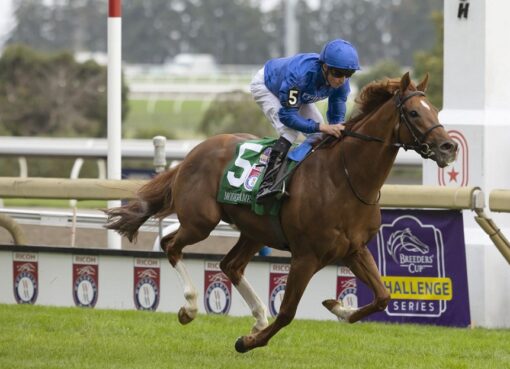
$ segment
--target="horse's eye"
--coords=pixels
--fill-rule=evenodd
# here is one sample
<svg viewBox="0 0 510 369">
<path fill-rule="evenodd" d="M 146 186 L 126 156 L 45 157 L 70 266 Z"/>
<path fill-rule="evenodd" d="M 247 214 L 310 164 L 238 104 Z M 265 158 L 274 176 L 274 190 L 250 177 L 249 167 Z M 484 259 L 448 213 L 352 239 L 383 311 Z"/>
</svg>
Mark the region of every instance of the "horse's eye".
<svg viewBox="0 0 510 369">
<path fill-rule="evenodd" d="M 414 110 L 411 110 L 413 111 L 409 111 L 411 112 L 409 113 L 411 117 L 415 118 L 419 116 L 418 112 Z"/>
</svg>

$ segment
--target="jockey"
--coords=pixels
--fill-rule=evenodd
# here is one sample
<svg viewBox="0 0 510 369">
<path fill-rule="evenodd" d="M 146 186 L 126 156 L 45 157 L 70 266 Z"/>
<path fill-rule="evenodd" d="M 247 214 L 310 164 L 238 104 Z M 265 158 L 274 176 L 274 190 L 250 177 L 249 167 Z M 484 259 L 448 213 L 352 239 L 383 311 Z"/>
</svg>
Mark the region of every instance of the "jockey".
<svg viewBox="0 0 510 369">
<path fill-rule="evenodd" d="M 314 53 L 298 54 L 292 57 L 269 60 L 262 69 L 257 72 L 250 85 L 251 94 L 278 133 L 279 138 L 272 148 L 268 164 L 256 198 L 257 202 L 261 203 L 278 193 L 278 189 L 273 187 L 276 177 L 290 147 L 301 131 L 305 135 L 320 132 L 339 137 L 343 128 L 347 97 L 350 91 L 349 79 L 355 71 L 360 70 L 357 52 L 353 45 L 341 39 L 337 39 L 327 43 L 319 54 Z M 328 98 L 327 120 L 329 124 L 324 124 L 323 118 L 314 102 Z"/>
</svg>

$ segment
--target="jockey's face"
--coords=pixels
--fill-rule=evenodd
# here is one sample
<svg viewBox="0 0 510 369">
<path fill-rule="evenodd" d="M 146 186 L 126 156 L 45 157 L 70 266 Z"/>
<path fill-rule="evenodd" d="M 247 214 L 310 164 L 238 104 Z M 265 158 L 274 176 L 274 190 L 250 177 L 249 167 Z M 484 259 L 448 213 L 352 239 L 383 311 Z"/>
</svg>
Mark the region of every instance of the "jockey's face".
<svg viewBox="0 0 510 369">
<path fill-rule="evenodd" d="M 338 88 L 344 84 L 346 80 L 346 78 L 353 74 L 351 72 L 349 76 L 346 75 L 349 73 L 344 73 L 344 70 L 328 67 L 328 66 L 324 64 L 323 67 L 326 77 L 327 80 L 329 84 L 332 88 Z"/>
</svg>

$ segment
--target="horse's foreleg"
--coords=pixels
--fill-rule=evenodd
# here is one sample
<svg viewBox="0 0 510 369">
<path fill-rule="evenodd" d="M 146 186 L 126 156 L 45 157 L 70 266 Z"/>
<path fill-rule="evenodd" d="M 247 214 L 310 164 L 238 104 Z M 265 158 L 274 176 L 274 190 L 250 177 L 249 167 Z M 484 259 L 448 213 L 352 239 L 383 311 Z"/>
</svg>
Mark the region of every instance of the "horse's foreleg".
<svg viewBox="0 0 510 369">
<path fill-rule="evenodd" d="M 260 332 L 248 336 L 240 337 L 236 342 L 235 347 L 238 352 L 243 353 L 257 347 L 265 346 L 272 337 L 280 330 L 292 321 L 296 313 L 297 307 L 307 285 L 312 277 L 318 269 L 319 263 L 311 257 L 307 258 L 300 258 L 300 260 L 292 260 L 291 267 L 288 276 L 283 300 L 278 314 L 274 322 Z"/>
<path fill-rule="evenodd" d="M 268 326 L 267 313 L 267 309 L 250 284 L 244 276 L 244 271 L 247 264 L 255 254 L 263 245 L 246 237 L 242 234 L 236 244 L 229 252 L 221 262 L 220 266 L 222 270 L 232 282 L 242 297 L 248 305 L 252 314 L 256 321 L 252 329 L 252 333 L 256 333 Z"/>
<path fill-rule="evenodd" d="M 353 323 L 371 314 L 385 309 L 390 299 L 390 295 L 383 283 L 378 269 L 374 259 L 368 248 L 364 247 L 361 250 L 349 258 L 345 260 L 348 266 L 355 275 L 371 288 L 374 293 L 374 300 L 370 303 L 358 309 L 346 308 L 338 300 L 327 300 L 323 302 L 323 305 L 339 318 L 347 320 L 349 323 Z"/>
</svg>

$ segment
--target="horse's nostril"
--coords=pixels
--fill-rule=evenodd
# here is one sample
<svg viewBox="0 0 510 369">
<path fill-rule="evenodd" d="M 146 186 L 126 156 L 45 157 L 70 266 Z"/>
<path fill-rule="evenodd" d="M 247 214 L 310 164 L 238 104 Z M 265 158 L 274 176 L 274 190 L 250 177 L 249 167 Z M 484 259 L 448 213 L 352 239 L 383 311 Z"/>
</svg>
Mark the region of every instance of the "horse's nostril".
<svg viewBox="0 0 510 369">
<path fill-rule="evenodd" d="M 446 141 L 440 145 L 440 150 L 446 152 L 456 152 L 457 148 L 457 144 L 452 141 Z"/>
</svg>

